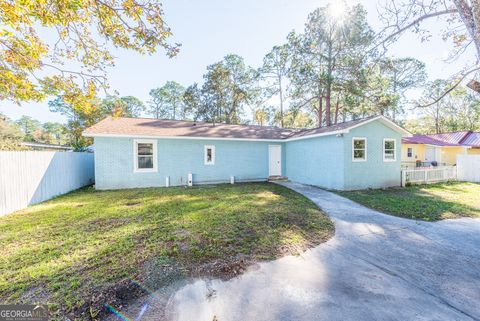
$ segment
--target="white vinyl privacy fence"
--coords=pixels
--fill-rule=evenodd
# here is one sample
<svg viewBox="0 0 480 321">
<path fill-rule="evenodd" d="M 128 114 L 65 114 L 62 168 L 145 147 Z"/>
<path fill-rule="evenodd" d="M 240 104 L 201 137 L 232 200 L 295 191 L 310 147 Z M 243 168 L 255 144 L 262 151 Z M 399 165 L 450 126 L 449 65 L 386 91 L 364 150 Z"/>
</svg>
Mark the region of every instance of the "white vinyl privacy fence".
<svg viewBox="0 0 480 321">
<path fill-rule="evenodd" d="M 463 155 L 457 155 L 457 164 L 458 180 L 464 181 L 475 182 L 480 182 L 480 155 L 467 155 L 461 154 Z"/>
<path fill-rule="evenodd" d="M 457 178 L 456 166 L 444 166 L 440 167 L 418 168 L 413 169 L 402 170 L 402 186 L 406 186 L 408 184 L 426 184 L 439 182 L 458 179 Z"/>
<path fill-rule="evenodd" d="M 24 208 L 32 204 L 38 203 L 90 184 L 94 183 L 94 155 L 90 153 L 62 152 L 34 151 L 0 151 L 0 215 L 2 215 Z"/>
</svg>

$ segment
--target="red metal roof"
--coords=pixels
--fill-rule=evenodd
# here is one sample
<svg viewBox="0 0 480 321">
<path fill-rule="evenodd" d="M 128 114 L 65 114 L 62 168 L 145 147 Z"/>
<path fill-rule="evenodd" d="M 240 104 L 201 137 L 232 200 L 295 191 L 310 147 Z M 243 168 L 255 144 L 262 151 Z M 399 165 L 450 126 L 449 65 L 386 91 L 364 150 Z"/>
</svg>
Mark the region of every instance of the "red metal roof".
<svg viewBox="0 0 480 321">
<path fill-rule="evenodd" d="M 440 146 L 465 146 L 480 147 L 480 132 L 462 131 L 459 132 L 454 132 L 438 134 L 424 135 L 413 135 L 412 137 L 408 137 L 402 138 L 402 143 L 409 144 L 424 144 Z"/>
<path fill-rule="evenodd" d="M 462 140 L 470 133 L 472 133 L 469 131 L 461 131 L 457 132 L 453 132 L 437 134 L 428 135 L 429 137 L 445 142 L 455 144 L 461 144 Z"/>
<path fill-rule="evenodd" d="M 460 146 L 462 145 L 447 142 L 443 141 L 433 138 L 428 135 L 414 135 L 411 137 L 406 137 L 402 138 L 402 143 L 407 144 L 424 144 L 440 146 Z"/>
<path fill-rule="evenodd" d="M 475 147 L 480 147 L 480 132 L 471 132 L 470 134 L 466 136 L 464 140 L 462 141 L 462 145 L 465 145 Z"/>
</svg>

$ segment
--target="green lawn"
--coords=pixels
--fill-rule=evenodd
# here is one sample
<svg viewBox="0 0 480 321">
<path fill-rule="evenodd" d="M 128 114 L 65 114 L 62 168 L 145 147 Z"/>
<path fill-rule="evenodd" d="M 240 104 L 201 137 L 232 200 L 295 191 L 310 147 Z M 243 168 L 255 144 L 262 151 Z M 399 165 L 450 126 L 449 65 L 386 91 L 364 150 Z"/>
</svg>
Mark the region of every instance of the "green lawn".
<svg viewBox="0 0 480 321">
<path fill-rule="evenodd" d="M 461 182 L 449 182 L 429 185 L 419 185 L 400 188 L 338 192 L 339 194 L 373 209 L 386 213 L 401 217 L 431 221 L 462 217 L 480 217 L 480 184 Z"/>
<path fill-rule="evenodd" d="M 111 303 L 115 294 L 115 289 L 131 280 L 154 289 L 168 284 L 171 280 L 166 276 L 174 270 L 185 276 L 194 275 L 228 275 L 237 263 L 271 259 L 288 254 L 294 254 L 327 240 L 333 233 L 333 224 L 312 202 L 299 194 L 281 186 L 265 183 L 162 189 L 155 188 L 97 192 L 92 188 L 86 188 L 0 218 L 0 302 L 48 302 L 58 317 L 66 315 L 83 318 L 80 314 L 96 315 L 103 303 Z"/>
</svg>

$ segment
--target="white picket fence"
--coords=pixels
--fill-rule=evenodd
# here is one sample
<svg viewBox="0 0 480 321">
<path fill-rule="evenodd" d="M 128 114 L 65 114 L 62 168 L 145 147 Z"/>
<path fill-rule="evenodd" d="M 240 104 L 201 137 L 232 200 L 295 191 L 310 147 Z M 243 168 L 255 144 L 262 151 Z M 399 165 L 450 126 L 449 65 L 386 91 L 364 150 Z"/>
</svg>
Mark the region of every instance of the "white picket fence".
<svg viewBox="0 0 480 321">
<path fill-rule="evenodd" d="M 422 168 L 414 169 L 402 170 L 402 186 L 406 186 L 408 183 L 413 184 L 426 184 L 457 179 L 457 172 L 455 166 L 444 166 L 440 167 Z"/>
<path fill-rule="evenodd" d="M 463 155 L 457 155 L 457 170 L 458 180 L 464 181 L 475 182 L 480 182 L 480 155 L 467 155 L 461 154 Z"/>
<path fill-rule="evenodd" d="M 90 184 L 94 183 L 94 155 L 90 153 L 60 152 L 36 151 L 0 151 L 0 215 L 2 215 L 24 208 L 32 204 L 38 203 Z"/>
</svg>

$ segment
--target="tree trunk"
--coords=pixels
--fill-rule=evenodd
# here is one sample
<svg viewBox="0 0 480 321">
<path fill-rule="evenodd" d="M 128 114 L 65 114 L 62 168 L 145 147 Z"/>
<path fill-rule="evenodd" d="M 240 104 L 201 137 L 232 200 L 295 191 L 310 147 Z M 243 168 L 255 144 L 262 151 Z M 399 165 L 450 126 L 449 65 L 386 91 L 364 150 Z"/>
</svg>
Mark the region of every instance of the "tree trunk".
<svg viewBox="0 0 480 321">
<path fill-rule="evenodd" d="M 337 99 L 336 104 L 335 111 L 334 120 L 334 124 L 337 124 L 338 123 L 339 107 L 339 99 Z"/>
<path fill-rule="evenodd" d="M 395 67 L 394 66 L 393 83 L 393 90 L 394 94 L 397 94 L 397 71 Z M 393 105 L 392 117 L 393 121 L 395 121 L 397 109 L 398 107 L 398 102 L 397 100 L 394 106 Z"/>
<path fill-rule="evenodd" d="M 478 25 L 480 22 L 480 3 L 476 0 L 471 1 L 472 5 L 470 6 L 466 0 L 453 0 L 453 1 L 462 21 L 465 25 L 468 33 L 473 41 L 476 49 L 477 55 L 477 59 L 480 58 L 480 29 Z"/>
<path fill-rule="evenodd" d="M 322 120 L 323 114 L 323 97 L 321 96 L 319 96 L 319 106 L 317 111 L 318 115 L 318 127 L 322 127 L 322 123 L 323 119 Z"/>
<path fill-rule="evenodd" d="M 326 90 L 326 95 L 325 99 L 326 103 L 325 110 L 325 120 L 326 126 L 331 126 L 331 87 L 328 83 Z"/>
<path fill-rule="evenodd" d="M 285 127 L 284 126 L 283 106 L 283 96 L 282 81 L 280 73 L 278 76 L 279 86 L 280 110 L 280 118 L 281 128 Z"/>
<path fill-rule="evenodd" d="M 325 111 L 325 120 L 326 126 L 331 126 L 331 97 L 332 83 L 333 63 L 332 42 L 329 42 L 328 45 L 327 69 L 326 93 L 326 97 L 325 98 L 326 102 Z"/>
</svg>

